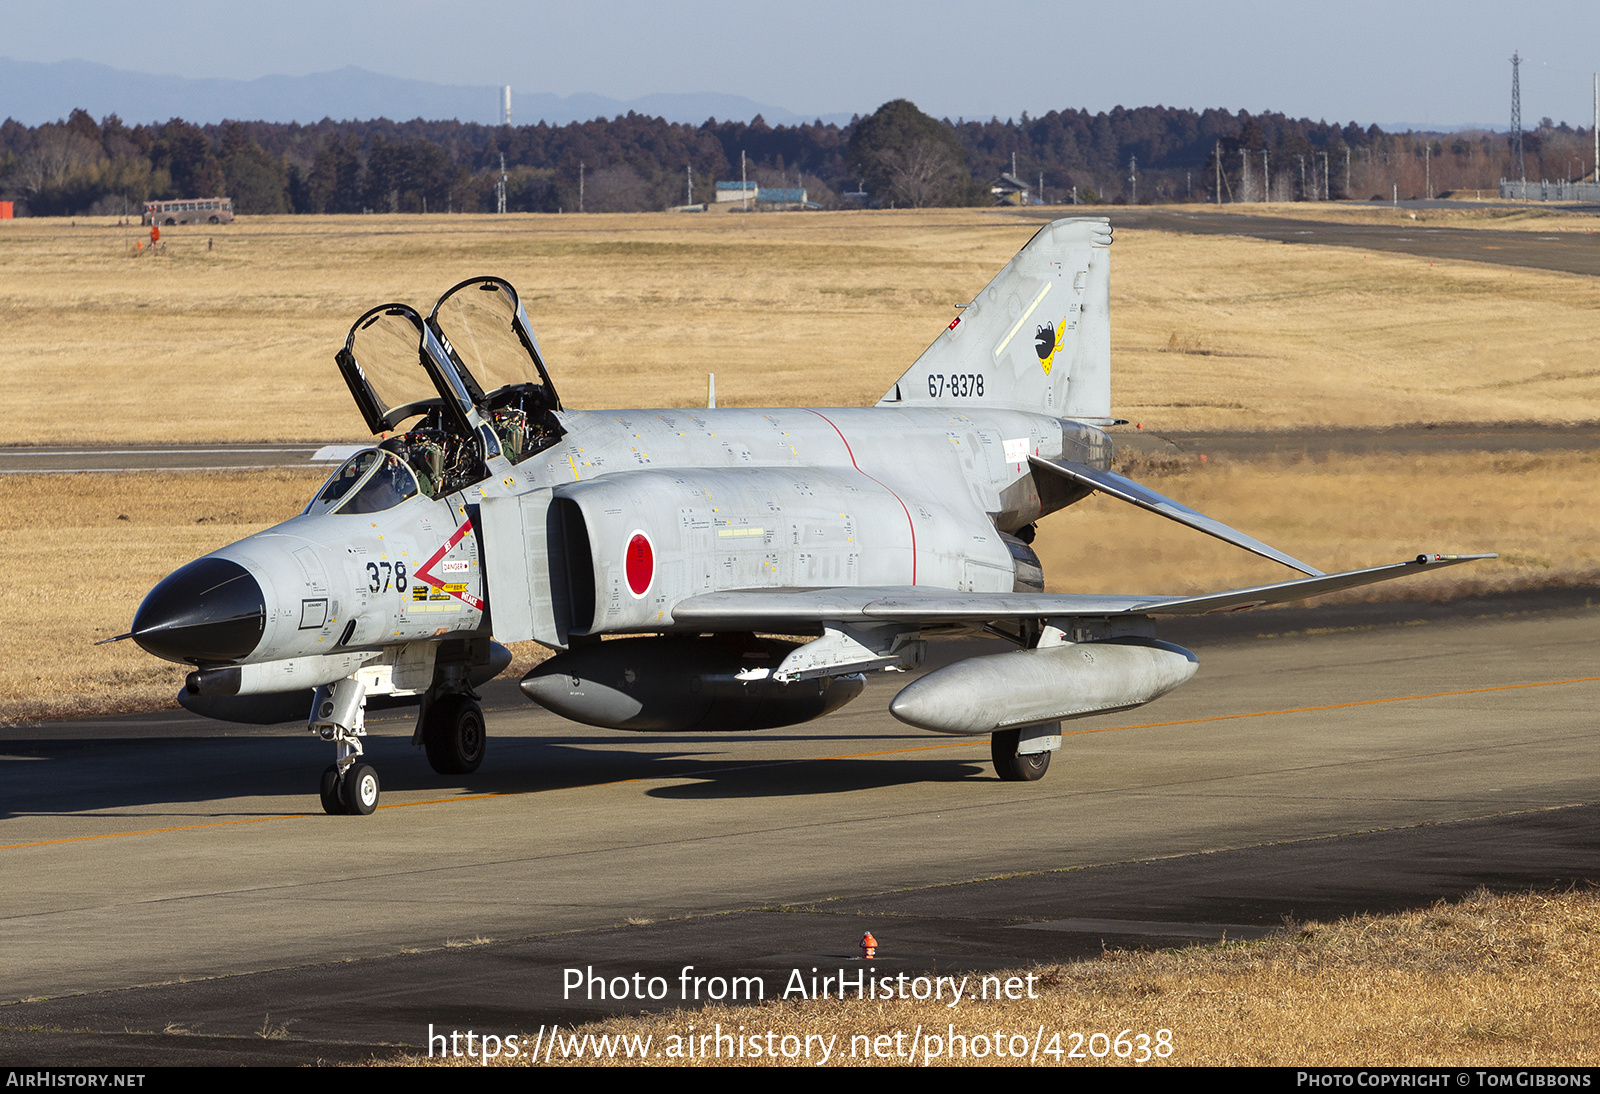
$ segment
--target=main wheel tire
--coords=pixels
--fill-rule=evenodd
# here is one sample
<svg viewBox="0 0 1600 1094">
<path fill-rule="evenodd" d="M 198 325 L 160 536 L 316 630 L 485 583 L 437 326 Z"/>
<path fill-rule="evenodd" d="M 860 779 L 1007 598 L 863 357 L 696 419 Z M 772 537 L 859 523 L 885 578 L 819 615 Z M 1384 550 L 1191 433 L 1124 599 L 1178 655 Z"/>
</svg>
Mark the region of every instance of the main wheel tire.
<svg viewBox="0 0 1600 1094">
<path fill-rule="evenodd" d="M 486 748 L 486 732 L 483 712 L 477 702 L 465 695 L 456 694 L 441 697 L 430 706 L 423 730 L 423 742 L 430 765 L 439 774 L 472 774 L 482 764 Z"/>
<path fill-rule="evenodd" d="M 1043 777 L 1050 765 L 1051 751 L 1021 755 L 1016 752 L 1021 740 L 1021 729 L 1015 729 L 991 734 L 991 755 L 999 778 L 1004 781 L 1036 781 Z"/>
<path fill-rule="evenodd" d="M 320 793 L 322 806 L 325 812 L 330 815 L 344 815 L 346 811 L 341 792 L 340 780 L 337 765 L 330 765 L 323 773 L 321 779 Z"/>
<path fill-rule="evenodd" d="M 341 782 L 341 795 L 346 812 L 353 815 L 369 815 L 377 808 L 380 792 L 377 774 L 371 766 L 363 763 L 357 763 L 350 768 Z"/>
</svg>

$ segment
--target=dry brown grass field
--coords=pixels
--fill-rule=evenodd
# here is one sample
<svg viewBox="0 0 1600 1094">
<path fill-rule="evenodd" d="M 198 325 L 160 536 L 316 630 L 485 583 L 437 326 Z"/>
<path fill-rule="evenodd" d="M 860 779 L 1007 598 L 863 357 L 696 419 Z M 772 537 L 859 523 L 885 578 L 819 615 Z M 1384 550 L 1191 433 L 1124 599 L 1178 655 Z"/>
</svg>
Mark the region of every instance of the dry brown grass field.
<svg viewBox="0 0 1600 1094">
<path fill-rule="evenodd" d="M 496 272 L 518 284 L 566 402 L 575 407 L 693 405 L 704 400 L 706 372 L 715 372 L 723 405 L 853 405 L 873 401 L 1036 229 L 1038 222 L 991 209 L 762 215 L 412 216 L 250 218 L 231 226 L 170 228 L 158 254 L 128 250 L 138 232 L 80 219 L 0 222 L 0 296 L 9 334 L 0 350 L 0 394 L 9 410 L 5 443 L 356 438 L 363 429 L 331 362 L 352 320 L 368 307 L 394 298 L 426 307 L 450 284 L 473 273 Z M 1600 356 L 1591 348 L 1596 302 L 1592 281 L 1581 276 L 1238 239 L 1121 232 L 1113 263 L 1114 404 L 1149 428 L 1226 429 L 1500 419 L 1600 419 Z"/>
<path fill-rule="evenodd" d="M 1011 1002 L 964 1001 L 956 1010 L 934 1001 L 780 1001 L 752 1007 L 717 1007 L 593 1023 L 561 1035 L 647 1036 L 661 1057 L 594 1059 L 593 1043 L 580 1060 L 552 1052 L 549 1064 L 766 1065 L 806 1060 L 668 1058 L 674 1038 L 723 1032 L 833 1037 L 834 1065 L 1128 1065 L 1144 1054 L 1144 1066 L 1280 1066 L 1593 1067 L 1600 1059 L 1593 1031 L 1600 1018 L 1600 985 L 1592 974 L 1600 955 L 1600 896 L 1587 891 L 1561 894 L 1477 895 L 1461 902 L 1396 915 L 1291 925 L 1271 939 L 1159 952 L 1109 952 L 1100 960 L 999 974 L 1037 977 L 1036 999 Z M 998 1056 L 995 1041 L 1016 1051 L 1016 1034 L 1033 1043 L 1043 1030 L 1043 1047 L 1057 1046 L 1059 1055 Z M 925 1038 L 914 1057 L 910 1051 L 917 1028 L 940 1039 L 938 1056 Z M 528 1064 L 538 1031 L 528 1030 L 521 1059 L 492 1062 Z M 469 1062 L 407 1056 L 393 1062 L 407 1065 Z M 1119 1059 L 1115 1039 L 1125 1031 L 1128 1056 Z M 868 1055 L 880 1043 L 884 1057 Z"/>
<path fill-rule="evenodd" d="M 130 250 L 139 231 L 82 219 L 0 221 L 0 288 L 9 336 L 0 348 L 0 393 L 9 411 L 3 443 L 361 438 L 364 430 L 331 361 L 351 320 L 368 306 L 393 298 L 425 306 L 460 277 L 496 271 L 519 285 L 565 400 L 574 407 L 693 405 L 704 399 L 706 372 L 716 372 L 721 405 L 846 405 L 872 402 L 1038 226 L 993 209 L 840 214 L 251 218 L 226 227 L 169 229 L 159 254 Z M 1149 430 L 1375 425 L 1434 420 L 1600 419 L 1600 361 L 1589 345 L 1598 300 L 1586 277 L 1238 239 L 1124 231 L 1113 254 L 1114 404 Z M 169 704 L 181 674 L 124 643 L 96 648 L 90 642 L 124 631 L 143 592 L 182 562 L 298 512 L 321 471 L 289 473 L 0 477 L 0 543 L 29 569 L 0 592 L 0 718 L 33 718 Z M 1404 594 L 1592 580 L 1597 568 L 1592 532 L 1594 462 L 1589 456 L 1512 456 L 1151 467 L 1138 472 L 1157 488 L 1328 569 L 1375 564 L 1425 551 L 1503 551 L 1503 562 L 1453 570 Z M 1095 498 L 1047 522 L 1039 543 L 1053 589 L 1181 592 L 1275 579 L 1285 571 L 1155 518 Z"/>
</svg>

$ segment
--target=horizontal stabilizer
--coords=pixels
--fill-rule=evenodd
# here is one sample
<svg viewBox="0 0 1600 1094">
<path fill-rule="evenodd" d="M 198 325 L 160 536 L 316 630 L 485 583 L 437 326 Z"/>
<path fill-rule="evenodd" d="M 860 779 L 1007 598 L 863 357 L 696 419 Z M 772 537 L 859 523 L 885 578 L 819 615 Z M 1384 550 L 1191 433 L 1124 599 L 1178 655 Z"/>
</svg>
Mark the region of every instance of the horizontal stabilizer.
<svg viewBox="0 0 1600 1094">
<path fill-rule="evenodd" d="M 1030 463 L 1046 473 L 1053 473 L 1220 539 L 1309 575 L 1320 576 L 1323 572 L 1243 533 L 1160 494 L 1124 476 L 1075 462 L 1030 456 Z"/>
<path fill-rule="evenodd" d="M 786 627 L 864 621 L 928 625 L 950 622 L 990 622 L 1006 619 L 1138 615 L 1193 615 L 1234 611 L 1298 600 L 1470 561 L 1496 558 L 1496 554 L 1466 555 L 1433 554 L 1394 564 L 1196 596 L 996 593 L 965 593 L 929 587 L 845 587 L 824 589 L 731 591 L 704 594 L 681 601 L 672 610 L 674 624 L 716 630 L 752 630 L 779 633 Z"/>
</svg>

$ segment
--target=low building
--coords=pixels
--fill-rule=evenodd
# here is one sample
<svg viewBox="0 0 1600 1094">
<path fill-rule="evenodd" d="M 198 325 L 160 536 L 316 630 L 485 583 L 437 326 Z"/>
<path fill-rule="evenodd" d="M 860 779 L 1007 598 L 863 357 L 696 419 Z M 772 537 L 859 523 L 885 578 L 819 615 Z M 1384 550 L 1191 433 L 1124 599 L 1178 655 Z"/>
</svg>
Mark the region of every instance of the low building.
<svg viewBox="0 0 1600 1094">
<path fill-rule="evenodd" d="M 1009 173 L 1002 173 L 997 182 L 991 186 L 991 193 L 995 196 L 997 204 L 1018 206 L 1038 204 L 1038 200 L 1034 197 L 1028 184 Z"/>
<path fill-rule="evenodd" d="M 805 188 L 776 188 L 762 187 L 756 193 L 757 203 L 773 209 L 816 209 L 821 207 L 807 200 L 807 192 Z"/>
<path fill-rule="evenodd" d="M 758 200 L 759 185 L 754 181 L 719 181 L 715 183 L 716 193 L 716 203 L 741 202 Z"/>
</svg>

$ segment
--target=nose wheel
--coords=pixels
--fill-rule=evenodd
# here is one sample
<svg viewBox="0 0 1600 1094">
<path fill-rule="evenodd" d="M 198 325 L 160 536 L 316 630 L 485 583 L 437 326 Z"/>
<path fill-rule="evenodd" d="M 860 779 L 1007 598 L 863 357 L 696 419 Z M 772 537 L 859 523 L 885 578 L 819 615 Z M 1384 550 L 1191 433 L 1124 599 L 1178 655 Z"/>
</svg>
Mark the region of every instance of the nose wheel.
<svg viewBox="0 0 1600 1094">
<path fill-rule="evenodd" d="M 322 774 L 320 786 L 320 800 L 325 813 L 331 815 L 369 815 L 375 811 L 380 797 L 380 785 L 376 770 L 370 765 L 355 761 L 341 776 L 339 764 L 330 765 Z"/>
<path fill-rule="evenodd" d="M 342 815 L 346 812 L 341 793 L 341 781 L 338 766 L 334 764 L 329 766 L 322 774 L 320 790 L 321 804 L 326 814 L 333 815 Z"/>
</svg>

